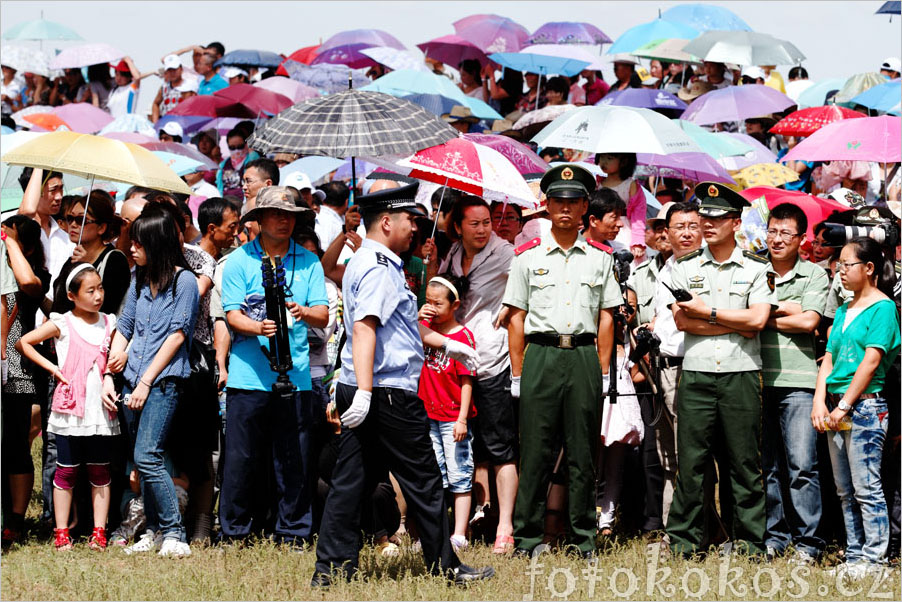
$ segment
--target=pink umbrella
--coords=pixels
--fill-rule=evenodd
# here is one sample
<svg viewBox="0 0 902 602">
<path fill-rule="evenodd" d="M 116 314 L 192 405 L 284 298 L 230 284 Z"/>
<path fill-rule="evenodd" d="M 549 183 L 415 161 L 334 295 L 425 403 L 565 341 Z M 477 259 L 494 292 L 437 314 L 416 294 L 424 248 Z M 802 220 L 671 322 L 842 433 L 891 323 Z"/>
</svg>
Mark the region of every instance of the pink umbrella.
<svg viewBox="0 0 902 602">
<path fill-rule="evenodd" d="M 213 97 L 224 99 L 242 104 L 255 113 L 259 114 L 264 113 L 277 114 L 295 103 L 288 97 L 266 89 L 247 84 L 234 84 L 213 93 Z"/>
<path fill-rule="evenodd" d="M 519 51 L 526 43 L 529 36 L 528 29 L 508 18 L 492 14 L 477 14 L 459 20 L 453 23 L 456 34 L 473 43 L 487 54 Z"/>
<path fill-rule="evenodd" d="M 124 142 L 137 144 L 141 144 L 149 142 L 154 142 L 156 138 L 133 132 L 111 132 L 100 135 L 103 137 L 121 141 Z"/>
<path fill-rule="evenodd" d="M 123 57 L 125 53 L 105 43 L 90 43 L 66 48 L 50 60 L 50 69 L 79 68 L 96 64 L 117 62 Z"/>
<path fill-rule="evenodd" d="M 317 97 L 320 95 L 317 90 L 287 77 L 275 76 L 261 80 L 253 85 L 287 97 L 295 103 L 311 98 Z"/>
<path fill-rule="evenodd" d="M 705 153 L 686 152 L 666 155 L 637 153 L 637 163 L 640 167 L 636 170 L 639 175 L 653 175 L 663 177 L 673 177 L 684 178 L 695 182 L 708 181 L 735 183 L 725 169 L 712 157 Z"/>
<path fill-rule="evenodd" d="M 870 117 L 837 121 L 823 127 L 801 142 L 786 155 L 782 160 L 829 161 L 838 160 L 859 161 L 894 162 L 902 161 L 902 118 L 885 115 L 878 117 Z"/>
<path fill-rule="evenodd" d="M 113 117 L 105 111 L 96 107 L 89 103 L 74 103 L 54 108 L 51 112 L 55 114 L 62 119 L 76 132 L 81 133 L 94 134 L 113 121 Z"/>
<path fill-rule="evenodd" d="M 193 160 L 199 162 L 204 169 L 216 169 L 218 165 L 193 147 L 183 143 L 156 141 L 151 141 L 142 143 L 139 145 L 151 151 L 160 151 L 179 155 Z"/>
<path fill-rule="evenodd" d="M 511 162 L 521 174 L 544 174 L 549 168 L 548 164 L 531 149 L 522 143 L 506 136 L 474 133 L 463 134 L 463 138 L 476 143 L 496 150 Z"/>
<path fill-rule="evenodd" d="M 744 85 L 740 86 L 731 86 L 709 92 L 696 99 L 680 117 L 680 119 L 703 125 L 725 122 L 739 121 L 778 112 L 796 104 L 796 102 L 781 92 L 764 85 Z"/>
<path fill-rule="evenodd" d="M 417 45 L 427 57 L 455 67 L 463 60 L 474 59 L 479 61 L 484 66 L 490 61 L 481 49 L 471 42 L 458 35 L 450 34 Z"/>
</svg>

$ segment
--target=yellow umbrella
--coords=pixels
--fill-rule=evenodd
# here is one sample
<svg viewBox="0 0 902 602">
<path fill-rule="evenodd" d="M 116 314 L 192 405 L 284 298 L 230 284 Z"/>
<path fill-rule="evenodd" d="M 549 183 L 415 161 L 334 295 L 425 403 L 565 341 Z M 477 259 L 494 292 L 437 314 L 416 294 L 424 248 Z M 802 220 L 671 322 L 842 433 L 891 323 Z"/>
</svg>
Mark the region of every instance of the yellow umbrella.
<svg viewBox="0 0 902 602">
<path fill-rule="evenodd" d="M 46 134 L 19 146 L 4 155 L 0 160 L 11 165 L 22 165 L 67 173 L 91 179 L 96 178 L 127 183 L 155 189 L 187 194 L 191 194 L 191 190 L 184 181 L 159 158 L 150 151 L 137 145 L 103 137 L 73 132 L 58 131 Z"/>
<path fill-rule="evenodd" d="M 730 173 L 738 185 L 743 189 L 759 186 L 771 186 L 776 187 L 791 182 L 799 180 L 799 174 L 795 171 L 781 164 L 775 163 L 761 163 L 750 166 L 738 171 Z"/>
</svg>

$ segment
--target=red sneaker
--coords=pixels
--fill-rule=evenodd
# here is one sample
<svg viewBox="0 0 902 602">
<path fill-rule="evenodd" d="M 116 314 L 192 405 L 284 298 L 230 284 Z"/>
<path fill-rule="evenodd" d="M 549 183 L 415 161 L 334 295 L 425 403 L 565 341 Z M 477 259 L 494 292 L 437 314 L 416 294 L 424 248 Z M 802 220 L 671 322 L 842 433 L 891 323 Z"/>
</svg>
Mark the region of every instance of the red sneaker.
<svg viewBox="0 0 902 602">
<path fill-rule="evenodd" d="M 102 551 L 106 549 L 108 544 L 104 527 L 95 527 L 93 530 L 88 542 L 88 547 L 93 550 Z"/>
<path fill-rule="evenodd" d="M 73 549 L 72 539 L 70 537 L 68 528 L 54 529 L 55 537 L 55 548 L 59 551 L 68 551 Z"/>
</svg>

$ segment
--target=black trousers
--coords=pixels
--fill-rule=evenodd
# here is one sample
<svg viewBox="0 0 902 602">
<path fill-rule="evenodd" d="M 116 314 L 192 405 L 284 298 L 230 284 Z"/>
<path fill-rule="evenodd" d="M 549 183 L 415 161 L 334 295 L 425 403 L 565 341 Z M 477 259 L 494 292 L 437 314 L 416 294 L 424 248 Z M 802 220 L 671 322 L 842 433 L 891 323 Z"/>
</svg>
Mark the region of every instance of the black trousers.
<svg viewBox="0 0 902 602">
<path fill-rule="evenodd" d="M 460 561 L 452 550 L 441 475 L 429 435 L 428 420 L 423 403 L 415 393 L 399 389 L 374 387 L 369 412 L 364 423 L 354 429 L 343 427 L 340 435 L 338 455 L 332 475 L 332 484 L 325 506 L 317 546 L 316 574 L 330 574 L 333 569 L 345 570 L 349 579 L 356 571 L 361 543 L 361 516 L 364 498 L 371 495 L 379 483 L 384 482 L 389 471 L 395 476 L 418 527 L 426 567 L 434 574 L 460 566 Z M 336 403 L 339 416 L 351 405 L 356 388 L 339 383 L 336 392 Z"/>
</svg>

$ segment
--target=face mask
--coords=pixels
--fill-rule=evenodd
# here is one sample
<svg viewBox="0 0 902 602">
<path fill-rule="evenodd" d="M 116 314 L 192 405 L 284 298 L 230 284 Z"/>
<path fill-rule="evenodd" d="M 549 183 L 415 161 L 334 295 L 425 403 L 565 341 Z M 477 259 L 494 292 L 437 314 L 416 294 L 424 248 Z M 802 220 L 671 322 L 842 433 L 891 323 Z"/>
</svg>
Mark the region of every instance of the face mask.
<svg viewBox="0 0 902 602">
<path fill-rule="evenodd" d="M 247 156 L 248 152 L 247 148 L 236 151 L 232 151 L 230 156 L 231 162 L 233 167 L 238 168 Z"/>
</svg>

